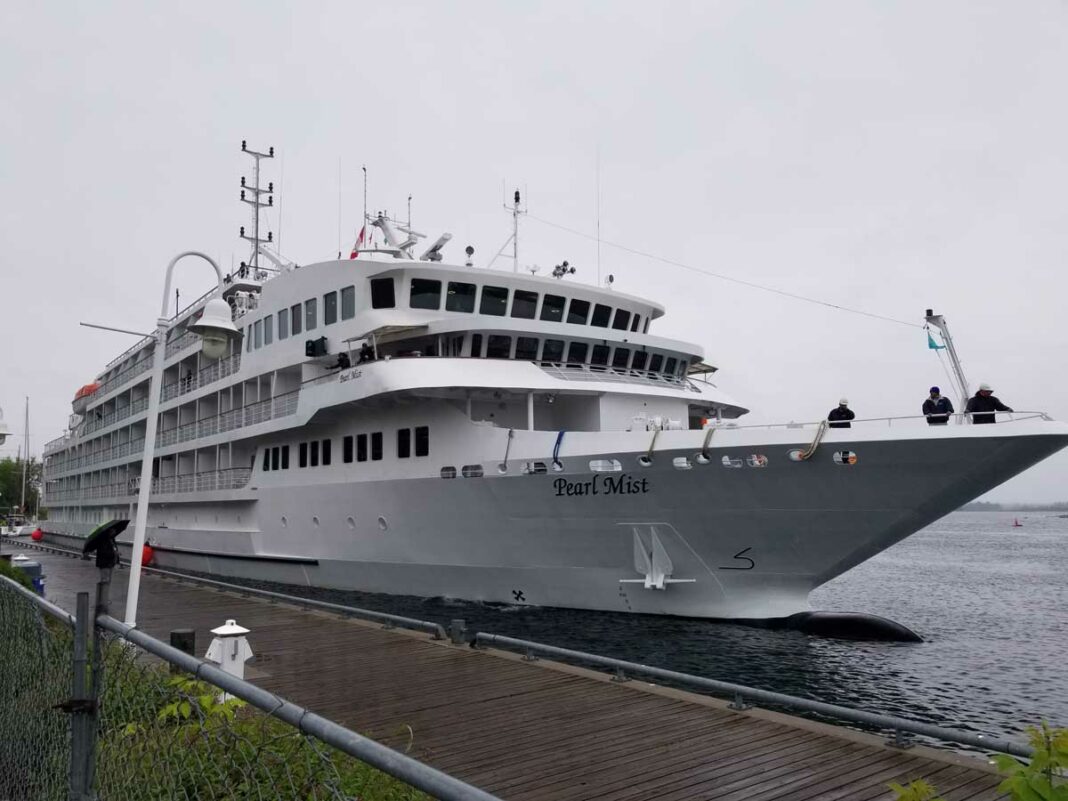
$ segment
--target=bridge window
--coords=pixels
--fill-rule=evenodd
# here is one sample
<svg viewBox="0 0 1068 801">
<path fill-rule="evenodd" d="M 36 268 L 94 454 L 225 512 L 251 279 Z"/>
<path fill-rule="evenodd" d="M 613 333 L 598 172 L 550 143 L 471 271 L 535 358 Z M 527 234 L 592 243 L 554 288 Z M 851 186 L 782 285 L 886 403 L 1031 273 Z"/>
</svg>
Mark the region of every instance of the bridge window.
<svg viewBox="0 0 1068 801">
<path fill-rule="evenodd" d="M 351 463 L 353 460 L 353 444 L 354 438 L 350 435 L 343 436 L 343 463 Z"/>
<path fill-rule="evenodd" d="M 446 311 L 469 313 L 474 312 L 476 291 L 476 285 L 471 283 L 449 282 L 446 298 Z"/>
<path fill-rule="evenodd" d="M 506 359 L 510 358 L 511 344 L 511 336 L 489 335 L 487 345 L 487 358 Z"/>
<path fill-rule="evenodd" d="M 371 304 L 374 309 L 395 307 L 394 278 L 379 278 L 371 280 Z"/>
<path fill-rule="evenodd" d="M 569 365 L 576 365 L 585 363 L 588 350 L 588 343 L 580 342 L 571 342 L 568 351 L 568 356 L 567 361 Z"/>
<path fill-rule="evenodd" d="M 620 308 L 616 310 L 612 326 L 612 329 L 626 331 L 630 323 L 631 316 L 630 312 Z"/>
<path fill-rule="evenodd" d="M 550 339 L 545 339 L 542 352 L 542 362 L 554 362 L 558 363 L 563 361 L 564 343 L 562 340 Z"/>
<path fill-rule="evenodd" d="M 664 373 L 668 375 L 674 375 L 676 371 L 677 363 L 677 359 L 673 357 L 669 357 L 666 361 L 664 369 Z"/>
<path fill-rule="evenodd" d="M 281 447 L 281 469 L 285 470 L 289 469 L 289 445 L 285 445 Z"/>
<path fill-rule="evenodd" d="M 512 318 L 534 319 L 538 300 L 538 292 L 517 289 L 514 293 L 511 314 Z"/>
<path fill-rule="evenodd" d="M 313 298 L 305 301 L 304 307 L 305 315 L 305 331 L 309 332 L 317 327 L 317 299 Z"/>
<path fill-rule="evenodd" d="M 301 469 L 307 467 L 308 461 L 308 446 L 306 442 L 299 443 L 298 456 L 298 464 Z"/>
<path fill-rule="evenodd" d="M 487 315 L 500 316 L 504 316 L 506 311 L 508 300 L 508 289 L 503 287 L 487 286 L 482 287 L 482 295 L 480 309 L 480 313 Z"/>
<path fill-rule="evenodd" d="M 383 452 L 383 436 L 381 432 L 375 432 L 371 434 L 371 459 L 374 461 L 381 460 Z"/>
<path fill-rule="evenodd" d="M 310 444 L 310 466 L 315 467 L 319 465 L 319 441 L 312 441 Z"/>
<path fill-rule="evenodd" d="M 322 442 L 322 464 L 328 467 L 331 463 L 331 448 L 332 440 L 328 439 L 324 439 Z"/>
<path fill-rule="evenodd" d="M 651 317 L 647 317 L 644 326 L 643 333 L 648 334 L 650 325 Z"/>
<path fill-rule="evenodd" d="M 648 368 L 650 372 L 659 372 L 663 362 L 663 354 L 653 354 L 650 361 L 649 368 Z"/>
<path fill-rule="evenodd" d="M 397 430 L 397 454 L 398 458 L 409 458 L 411 454 L 411 429 L 407 428 L 403 428 Z"/>
<path fill-rule="evenodd" d="M 631 332 L 637 332 L 639 329 L 641 321 L 641 316 L 635 313 L 630 329 Z"/>
<path fill-rule="evenodd" d="M 341 289 L 341 320 L 349 320 L 355 316 L 355 286 L 348 286 Z"/>
<path fill-rule="evenodd" d="M 264 318 L 264 345 L 270 345 L 273 341 L 273 315 L 269 315 Z"/>
<path fill-rule="evenodd" d="M 531 361 L 536 359 L 537 355 L 539 340 L 533 337 L 517 337 L 515 357 L 516 360 Z"/>
<path fill-rule="evenodd" d="M 429 452 L 429 426 L 420 426 L 415 428 L 415 457 L 421 457 L 428 456 Z"/>
<path fill-rule="evenodd" d="M 585 325 L 588 319 L 591 304 L 587 301 L 575 299 L 572 299 L 568 310 L 567 322 L 571 324 Z"/>
<path fill-rule="evenodd" d="M 648 357 L 648 353 L 644 351 L 636 351 L 633 360 L 631 367 L 635 370 L 644 370 L 645 368 Z"/>
<path fill-rule="evenodd" d="M 598 327 L 607 328 L 611 315 L 611 308 L 602 304 L 597 304 L 594 309 L 591 325 Z"/>
<path fill-rule="evenodd" d="M 417 309 L 439 310 L 440 309 L 442 281 L 436 280 L 413 278 L 411 282 L 410 297 L 410 308 Z"/>
<path fill-rule="evenodd" d="M 290 306 L 291 330 L 293 336 L 296 336 L 302 333 L 302 308 L 300 303 Z"/>
<path fill-rule="evenodd" d="M 254 332 L 254 348 L 259 349 L 262 345 L 262 320 L 257 320 L 254 324 L 253 328 Z"/>
<path fill-rule="evenodd" d="M 608 364 L 609 348 L 607 345 L 595 345 L 592 350 L 590 364 L 596 366 L 604 366 Z"/>
<path fill-rule="evenodd" d="M 286 339 L 289 334 L 289 317 L 288 310 L 284 309 L 277 313 L 278 327 L 278 338 L 280 341 Z"/>
<path fill-rule="evenodd" d="M 561 322 L 563 319 L 564 308 L 566 303 L 566 298 L 559 296 L 550 294 L 546 294 L 544 297 L 540 317 L 541 321 Z"/>
<path fill-rule="evenodd" d="M 271 449 L 271 469 L 276 470 L 280 469 L 280 448 L 276 446 Z"/>
<path fill-rule="evenodd" d="M 630 355 L 630 349 L 626 348 L 617 347 L 613 354 L 612 363 L 612 367 L 618 369 L 626 369 Z"/>
<path fill-rule="evenodd" d="M 482 357 L 482 334 L 472 334 L 471 339 L 470 357 L 478 358 Z"/>
<path fill-rule="evenodd" d="M 368 440 L 367 434 L 359 434 L 356 439 L 357 461 L 360 462 L 366 462 L 368 458 L 368 450 L 367 446 Z"/>
<path fill-rule="evenodd" d="M 323 318 L 324 326 L 336 323 L 338 314 L 337 301 L 337 292 L 333 291 L 328 293 L 324 294 L 323 299 L 324 303 L 323 310 Z"/>
<path fill-rule="evenodd" d="M 262 471 L 270 471 L 270 448 L 264 448 L 263 455 Z"/>
</svg>

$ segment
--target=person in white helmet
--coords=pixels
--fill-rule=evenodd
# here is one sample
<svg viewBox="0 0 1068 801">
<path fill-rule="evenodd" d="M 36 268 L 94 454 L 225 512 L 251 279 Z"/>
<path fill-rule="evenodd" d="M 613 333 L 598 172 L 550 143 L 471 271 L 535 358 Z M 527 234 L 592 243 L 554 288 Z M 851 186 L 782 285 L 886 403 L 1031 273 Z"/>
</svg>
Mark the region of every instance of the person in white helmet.
<svg viewBox="0 0 1068 801">
<path fill-rule="evenodd" d="M 849 422 L 855 418 L 855 414 L 852 410 L 848 408 L 848 399 L 844 397 L 840 399 L 839 406 L 831 410 L 828 415 L 829 427 L 836 428 L 851 428 L 851 423 Z"/>
<path fill-rule="evenodd" d="M 992 424 L 996 422 L 996 411 L 1012 412 L 1013 410 L 992 394 L 993 390 L 989 383 L 980 383 L 978 390 L 974 396 L 968 400 L 966 412 L 971 413 L 972 422 L 976 424 Z"/>
</svg>

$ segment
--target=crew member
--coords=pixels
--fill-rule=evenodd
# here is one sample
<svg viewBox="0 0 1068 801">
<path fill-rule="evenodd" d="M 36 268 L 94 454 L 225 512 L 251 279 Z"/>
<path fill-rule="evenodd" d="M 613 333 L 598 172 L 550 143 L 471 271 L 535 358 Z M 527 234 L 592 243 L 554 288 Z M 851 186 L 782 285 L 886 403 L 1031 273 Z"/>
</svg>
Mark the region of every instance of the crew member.
<svg viewBox="0 0 1068 801">
<path fill-rule="evenodd" d="M 993 390 L 989 384 L 981 383 L 976 394 L 968 400 L 966 411 L 972 415 L 972 422 L 976 424 L 991 424 L 996 422 L 996 411 L 1012 412 L 1013 410 L 992 394 Z"/>
<path fill-rule="evenodd" d="M 922 412 L 926 417 L 929 425 L 944 425 L 948 423 L 949 415 L 955 411 L 951 402 L 948 398 L 941 396 L 939 387 L 935 386 L 930 388 L 930 394 L 929 398 L 925 400 L 922 407 Z"/>
<path fill-rule="evenodd" d="M 364 341 L 360 349 L 358 360 L 358 364 L 360 364 L 374 360 L 374 352 L 370 344 Z"/>
<path fill-rule="evenodd" d="M 855 418 L 855 413 L 848 408 L 848 398 L 841 398 L 839 404 L 840 405 L 828 413 L 829 427 L 834 428 L 851 428 L 851 423 L 849 422 Z"/>
</svg>

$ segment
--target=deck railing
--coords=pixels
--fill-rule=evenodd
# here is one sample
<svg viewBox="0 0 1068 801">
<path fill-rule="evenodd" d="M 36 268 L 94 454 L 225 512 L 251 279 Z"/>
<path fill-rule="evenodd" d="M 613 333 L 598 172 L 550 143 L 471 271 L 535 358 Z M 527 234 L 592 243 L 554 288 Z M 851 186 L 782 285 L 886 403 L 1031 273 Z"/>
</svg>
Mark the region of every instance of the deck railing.
<svg viewBox="0 0 1068 801">
<path fill-rule="evenodd" d="M 550 362 L 536 362 L 546 374 L 561 380 L 635 384 L 647 386 L 666 387 L 689 390 L 697 393 L 701 392 L 689 379 L 671 375 L 643 370 L 599 366 L 582 363 Z"/>
<path fill-rule="evenodd" d="M 247 485 L 251 476 L 251 468 L 229 468 L 182 475 L 152 478 L 152 495 L 241 489 Z M 46 493 L 47 499 L 50 503 L 133 497 L 137 494 L 140 483 L 139 478 L 132 478 L 126 481 L 109 483 L 78 489 L 64 490 Z"/>
<path fill-rule="evenodd" d="M 955 413 L 948 415 L 948 425 L 972 425 L 972 415 L 993 415 L 998 424 L 1006 424 L 1031 420 L 1053 421 L 1048 413 L 1041 411 L 1014 411 L 1012 412 L 995 412 Z M 915 427 L 919 426 L 927 427 L 927 415 L 910 415 L 870 418 L 856 418 L 850 421 L 831 421 L 835 422 L 848 422 L 851 428 L 863 426 L 869 429 L 876 426 L 899 427 L 908 426 Z M 715 427 L 725 430 L 736 430 L 817 429 L 825 420 L 816 421 L 739 425 L 732 422 L 719 423 Z M 940 428 L 937 424 L 930 428 Z"/>
</svg>

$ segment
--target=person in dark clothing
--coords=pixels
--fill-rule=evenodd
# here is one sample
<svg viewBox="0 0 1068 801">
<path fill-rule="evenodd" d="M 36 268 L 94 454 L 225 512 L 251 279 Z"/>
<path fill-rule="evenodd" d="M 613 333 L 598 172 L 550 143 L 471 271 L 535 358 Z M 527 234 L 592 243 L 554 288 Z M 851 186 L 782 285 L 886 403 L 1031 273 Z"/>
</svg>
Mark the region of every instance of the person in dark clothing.
<svg viewBox="0 0 1068 801">
<path fill-rule="evenodd" d="M 373 361 L 374 357 L 374 352 L 369 343 L 365 342 L 361 346 L 357 363 L 362 364 L 366 362 Z"/>
<path fill-rule="evenodd" d="M 944 425 L 948 423 L 949 415 L 955 411 L 953 406 L 950 400 L 940 395 L 940 391 L 939 387 L 935 386 L 930 388 L 930 397 L 923 403 L 922 411 L 927 418 L 928 425 Z"/>
<path fill-rule="evenodd" d="M 855 413 L 848 408 L 848 399 L 842 398 L 838 406 L 828 414 L 829 427 L 834 428 L 851 428 L 851 423 L 849 422 L 855 418 Z"/>
<path fill-rule="evenodd" d="M 996 416 L 994 412 L 1000 411 L 1013 412 L 1011 408 L 1001 402 L 997 397 L 993 396 L 991 386 L 986 383 L 981 383 L 977 392 L 967 403 L 966 412 L 971 413 L 972 422 L 976 424 L 992 424 L 996 422 Z"/>
</svg>

